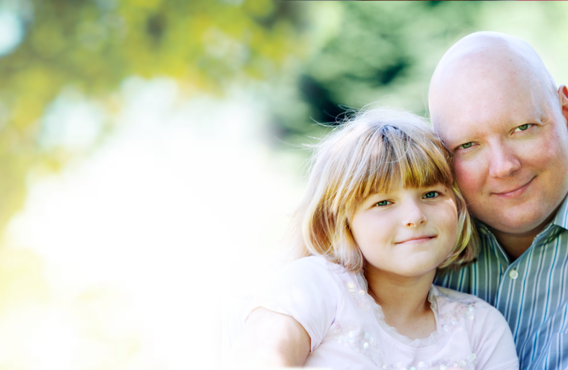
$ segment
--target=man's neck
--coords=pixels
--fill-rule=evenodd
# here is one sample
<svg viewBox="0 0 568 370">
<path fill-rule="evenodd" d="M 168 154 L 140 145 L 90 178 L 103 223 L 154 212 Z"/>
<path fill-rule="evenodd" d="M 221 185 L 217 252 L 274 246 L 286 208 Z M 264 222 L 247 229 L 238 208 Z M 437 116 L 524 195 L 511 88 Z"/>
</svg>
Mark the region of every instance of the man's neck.
<svg viewBox="0 0 568 370">
<path fill-rule="evenodd" d="M 534 233 L 531 230 L 531 233 L 517 234 L 504 233 L 499 231 L 500 230 L 491 229 L 499 243 L 507 254 L 511 262 L 515 261 L 519 257 L 530 247 L 534 239 L 542 229 L 540 229 Z"/>
<path fill-rule="evenodd" d="M 511 262 L 515 261 L 518 258 L 531 246 L 535 238 L 551 221 L 554 217 L 557 210 L 555 210 L 548 218 L 537 227 L 529 231 L 521 233 L 508 233 L 489 227 L 504 250 L 507 254 Z"/>
</svg>

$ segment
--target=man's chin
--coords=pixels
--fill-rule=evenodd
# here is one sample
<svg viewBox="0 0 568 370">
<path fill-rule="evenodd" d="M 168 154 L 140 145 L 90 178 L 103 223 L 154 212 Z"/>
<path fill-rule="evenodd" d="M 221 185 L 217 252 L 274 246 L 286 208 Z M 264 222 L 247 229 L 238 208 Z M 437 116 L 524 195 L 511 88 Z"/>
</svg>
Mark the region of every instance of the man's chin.
<svg viewBox="0 0 568 370">
<path fill-rule="evenodd" d="M 538 212 L 533 211 L 526 214 L 518 212 L 512 215 L 502 214 L 498 214 L 491 217 L 486 220 L 480 219 L 494 231 L 498 233 L 513 235 L 518 237 L 529 236 L 535 236 L 542 231 L 547 224 L 553 219 L 556 212 L 548 213 L 544 211 Z"/>
</svg>

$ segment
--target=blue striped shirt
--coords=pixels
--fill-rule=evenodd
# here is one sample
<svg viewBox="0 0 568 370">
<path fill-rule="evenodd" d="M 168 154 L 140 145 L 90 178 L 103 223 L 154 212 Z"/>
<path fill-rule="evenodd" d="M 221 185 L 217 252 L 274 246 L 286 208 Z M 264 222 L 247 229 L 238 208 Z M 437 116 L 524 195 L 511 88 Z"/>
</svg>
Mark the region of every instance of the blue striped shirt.
<svg viewBox="0 0 568 370">
<path fill-rule="evenodd" d="M 482 247 L 477 262 L 461 269 L 436 277 L 435 284 L 475 295 L 495 306 L 504 316 L 509 324 L 515 341 L 521 369 L 568 369 L 568 198 L 566 198 L 554 218 L 534 240 L 529 249 L 515 261 L 511 262 L 491 231 L 484 224 L 477 222 Z"/>
</svg>

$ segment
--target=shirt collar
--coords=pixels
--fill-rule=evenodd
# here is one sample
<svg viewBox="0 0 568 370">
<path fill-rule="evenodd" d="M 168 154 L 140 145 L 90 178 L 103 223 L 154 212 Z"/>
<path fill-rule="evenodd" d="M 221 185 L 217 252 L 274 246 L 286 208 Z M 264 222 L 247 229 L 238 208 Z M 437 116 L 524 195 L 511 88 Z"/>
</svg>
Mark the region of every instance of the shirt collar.
<svg viewBox="0 0 568 370">
<path fill-rule="evenodd" d="M 560 227 L 566 230 L 568 230 L 568 196 L 567 198 L 566 196 L 561 205 L 551 223 Z"/>
</svg>

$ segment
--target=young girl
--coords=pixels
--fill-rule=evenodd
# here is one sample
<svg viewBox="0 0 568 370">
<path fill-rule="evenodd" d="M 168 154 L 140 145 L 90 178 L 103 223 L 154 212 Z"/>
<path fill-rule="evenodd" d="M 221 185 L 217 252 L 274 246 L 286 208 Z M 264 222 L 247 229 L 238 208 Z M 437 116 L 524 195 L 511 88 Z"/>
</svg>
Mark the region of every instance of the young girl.
<svg viewBox="0 0 568 370">
<path fill-rule="evenodd" d="M 360 114 L 333 131 L 318 147 L 314 154 L 306 194 L 293 219 L 291 228 L 295 239 L 295 248 L 300 257 L 275 275 L 251 304 L 241 336 L 233 348 L 233 363 L 237 365 L 304 366 L 340 369 L 395 369 L 399 370 L 464 369 L 519 369 L 511 332 L 505 320 L 496 309 L 476 297 L 432 285 L 436 271 L 457 267 L 474 259 L 477 248 L 477 238 L 463 198 L 454 183 L 449 163 L 449 153 L 424 121 L 409 113 L 373 108 Z"/>
</svg>

